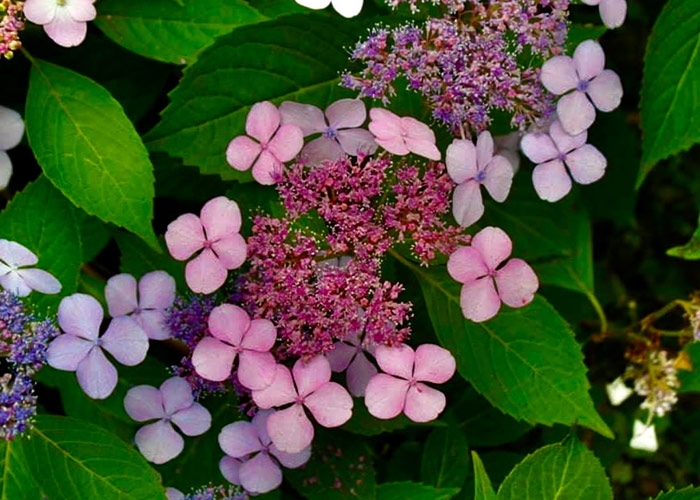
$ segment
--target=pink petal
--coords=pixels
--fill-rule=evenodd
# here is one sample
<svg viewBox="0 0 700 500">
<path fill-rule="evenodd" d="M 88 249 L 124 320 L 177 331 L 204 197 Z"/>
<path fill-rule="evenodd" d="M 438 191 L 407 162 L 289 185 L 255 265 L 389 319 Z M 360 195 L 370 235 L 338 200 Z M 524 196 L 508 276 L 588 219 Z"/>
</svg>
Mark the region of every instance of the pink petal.
<svg viewBox="0 0 700 500">
<path fill-rule="evenodd" d="M 538 278 L 530 266 L 525 261 L 515 258 L 509 261 L 505 266 L 496 273 L 495 278 L 496 283 L 501 300 L 507 305 L 514 308 L 522 307 L 528 304 L 532 301 L 539 286 Z"/>
<path fill-rule="evenodd" d="M 245 239 L 239 234 L 232 234 L 232 235 L 219 240 L 212 245 L 212 248 L 218 257 L 222 265 L 228 269 L 231 270 L 239 268 L 245 261 L 247 256 L 247 245 Z"/>
<path fill-rule="evenodd" d="M 211 426 L 211 415 L 209 411 L 199 403 L 195 403 L 187 408 L 178 411 L 172 415 L 171 420 L 186 436 L 197 436 L 203 434 L 209 430 Z"/>
<path fill-rule="evenodd" d="M 278 128 L 280 123 L 280 114 L 277 108 L 271 103 L 266 101 L 256 103 L 252 106 L 246 119 L 246 133 L 262 143 L 267 143 Z"/>
<path fill-rule="evenodd" d="M 364 352 L 360 351 L 349 366 L 346 375 L 346 383 L 351 394 L 356 397 L 360 397 L 364 396 L 365 389 L 371 378 L 378 373 L 377 369 L 367 358 Z"/>
<path fill-rule="evenodd" d="M 282 474 L 278 465 L 271 459 L 267 453 L 260 453 L 251 459 L 242 463 L 239 470 L 239 477 L 241 485 L 247 491 L 253 494 L 265 493 L 273 490 L 280 486 L 282 479 Z"/>
<path fill-rule="evenodd" d="M 406 344 L 403 344 L 390 347 L 383 345 L 378 346 L 375 353 L 375 357 L 380 369 L 389 374 L 406 379 L 411 379 L 413 374 L 414 358 L 415 354 L 412 348 Z"/>
<path fill-rule="evenodd" d="M 234 423 L 226 425 L 221 431 L 218 437 L 218 441 L 221 448 L 227 455 L 236 458 L 243 458 L 250 454 L 260 451 L 263 447 L 256 428 L 252 423 L 244 421 L 239 421 Z"/>
<path fill-rule="evenodd" d="M 358 353 L 357 347 L 349 345 L 344 342 L 335 342 L 332 350 L 325 353 L 325 355 L 330 365 L 333 372 L 342 372 L 346 370 L 354 356 Z"/>
<path fill-rule="evenodd" d="M 0 151 L 7 151 L 14 148 L 20 143 L 25 131 L 25 126 L 20 114 L 13 110 L 3 106 L 0 106 L 0 128 L 3 132 L 0 136 Z"/>
<path fill-rule="evenodd" d="M 566 157 L 565 162 L 569 169 L 574 180 L 580 184 L 589 184 L 594 182 L 603 177 L 607 164 L 606 158 L 592 145 L 587 144 L 582 147 L 570 153 Z"/>
<path fill-rule="evenodd" d="M 302 359 L 297 360 L 294 365 L 292 371 L 298 394 L 303 397 L 312 393 L 331 379 L 331 369 L 328 361 L 323 355 L 318 355 L 306 362 Z"/>
<path fill-rule="evenodd" d="M 325 109 L 325 113 L 328 119 L 330 126 L 335 130 L 343 128 L 353 128 L 360 127 L 366 119 L 366 109 L 364 103 L 358 99 L 342 99 L 333 103 Z"/>
<path fill-rule="evenodd" d="M 318 107 L 306 104 L 303 104 L 290 101 L 285 101 L 280 105 L 279 110 L 281 117 L 281 124 L 284 125 L 288 124 L 297 126 L 301 129 L 304 136 L 324 132 L 327 128 L 327 124 L 323 113 Z"/>
<path fill-rule="evenodd" d="M 88 340 L 97 340 L 100 328 L 103 318 L 103 309 L 99 302 L 94 298 L 85 294 L 74 294 L 61 300 L 58 310 L 58 321 L 59 325 L 64 332 L 73 334 Z"/>
<path fill-rule="evenodd" d="M 135 442 L 142 455 L 149 461 L 156 464 L 162 464 L 167 462 L 178 456 L 184 448 L 184 439 L 175 431 L 170 423 L 161 420 L 157 422 L 143 427 L 136 433 Z"/>
<path fill-rule="evenodd" d="M 573 59 L 567 56 L 555 56 L 544 63 L 541 73 L 541 80 L 543 85 L 551 92 L 556 95 L 560 95 L 575 88 L 579 81 L 576 71 L 576 66 Z"/>
<path fill-rule="evenodd" d="M 237 373 L 238 379 L 241 384 L 248 389 L 253 390 L 260 390 L 269 386 L 273 381 L 276 374 L 276 362 L 274 356 L 268 352 L 259 352 L 251 350 L 243 350 L 239 356 L 239 363 Z"/>
<path fill-rule="evenodd" d="M 208 380 L 217 381 L 221 381 L 225 380 L 230 376 L 233 364 L 236 354 L 234 348 L 212 337 L 205 337 L 198 343 L 193 352 L 192 357 L 192 363 L 198 375 Z"/>
<path fill-rule="evenodd" d="M 138 314 L 132 316 L 138 323 L 147 335 L 149 339 L 156 340 L 167 340 L 171 335 L 170 330 L 166 323 L 166 313 L 164 309 L 159 310 L 143 310 Z"/>
<path fill-rule="evenodd" d="M 182 261 L 187 259 L 198 250 L 202 249 L 205 242 L 205 238 L 200 218 L 193 214 L 183 214 L 169 224 L 165 236 L 166 244 L 171 255 L 177 260 Z"/>
<path fill-rule="evenodd" d="M 294 453 L 300 452 L 312 442 L 314 434 L 314 429 L 312 424 L 306 415 L 302 405 L 295 404 L 284 410 L 280 410 L 269 416 L 267 423 L 267 428 L 269 436 L 276 447 L 283 452 Z"/>
<path fill-rule="evenodd" d="M 24 3 L 23 12 L 29 22 L 42 25 L 52 21 L 56 15 L 56 12 L 58 8 L 58 2 L 54 1 L 40 0 L 28 0 Z"/>
<path fill-rule="evenodd" d="M 456 362 L 450 351 L 434 344 L 422 344 L 416 350 L 415 359 L 414 378 L 419 381 L 430 382 L 439 384 L 447 382 L 454 374 L 456 369 Z"/>
<path fill-rule="evenodd" d="M 416 141 L 425 141 L 434 144 L 435 142 L 435 135 L 429 126 L 414 118 L 410 117 L 400 117 L 400 124 L 403 132 L 405 132 L 406 137 Z"/>
<path fill-rule="evenodd" d="M 78 21 L 73 18 L 65 7 L 59 7 L 56 11 L 56 15 L 52 21 L 44 25 L 44 30 L 51 39 L 59 45 L 63 47 L 72 47 L 81 44 L 85 38 L 87 31 L 87 23 L 83 21 Z"/>
<path fill-rule="evenodd" d="M 210 199 L 202 208 L 200 214 L 201 223 L 205 230 L 206 238 L 212 242 L 228 237 L 235 233 L 239 233 L 241 226 L 241 213 L 237 203 L 223 196 Z"/>
<path fill-rule="evenodd" d="M 95 346 L 83 360 L 79 364 L 76 371 L 79 384 L 85 393 L 92 399 L 105 399 L 111 394 L 116 386 L 118 378 L 117 371 L 110 361 L 105 356 L 100 348 Z"/>
<path fill-rule="evenodd" d="M 487 275 L 489 271 L 480 253 L 476 248 L 461 246 L 451 254 L 448 260 L 447 267 L 448 272 L 452 278 L 461 283 L 465 283 Z"/>
<path fill-rule="evenodd" d="M 9 241 L 4 239 L 0 239 L 0 260 L 11 266 L 17 267 L 32 266 L 38 264 L 38 259 L 35 254 L 22 245 L 13 241 Z"/>
<path fill-rule="evenodd" d="M 137 283 L 135 278 L 129 274 L 118 274 L 109 279 L 105 287 L 105 298 L 107 303 L 110 316 L 115 317 L 131 314 L 138 307 L 137 294 Z"/>
<path fill-rule="evenodd" d="M 529 133 L 524 136 L 521 142 L 521 148 L 524 154 L 534 163 L 538 164 L 557 158 L 559 152 L 552 139 L 548 134 L 540 132 Z"/>
<path fill-rule="evenodd" d="M 466 318 L 476 322 L 482 322 L 492 318 L 499 312 L 501 301 L 495 289 L 492 277 L 485 277 L 464 284 L 461 292 L 460 301 L 463 313 Z"/>
<path fill-rule="evenodd" d="M 587 130 L 577 135 L 569 135 L 564 129 L 559 120 L 555 120 L 550 127 L 550 135 L 557 147 L 558 151 L 565 154 L 584 145 L 587 140 Z M 558 155 L 552 158 L 552 159 L 558 157 Z M 545 163 L 543 161 L 537 163 Z"/>
<path fill-rule="evenodd" d="M 581 0 L 584 4 L 593 6 L 597 5 L 602 1 L 600 0 Z"/>
<path fill-rule="evenodd" d="M 386 374 L 379 373 L 370 380 L 366 388 L 364 401 L 370 414 L 379 419 L 391 419 L 399 415 L 403 410 L 409 385 L 407 380 L 396 378 Z"/>
<path fill-rule="evenodd" d="M 401 136 L 402 127 L 400 117 L 390 111 L 380 108 L 372 108 L 370 111 L 370 119 L 369 130 L 375 137 L 383 139 L 393 139 Z"/>
<path fill-rule="evenodd" d="M 259 184 L 266 185 L 271 185 L 276 183 L 284 170 L 284 165 L 268 150 L 263 151 L 253 167 L 252 173 L 254 178 Z"/>
<path fill-rule="evenodd" d="M 324 161 L 331 161 L 339 159 L 343 156 L 343 151 L 339 143 L 334 139 L 321 136 L 313 140 L 303 147 L 302 154 L 308 161 L 312 165 L 320 163 Z"/>
<path fill-rule="evenodd" d="M 223 265 L 211 249 L 205 249 L 194 259 L 187 263 L 185 270 L 186 281 L 191 290 L 196 293 L 208 294 L 212 293 L 218 289 L 225 283 L 228 273 L 227 269 Z"/>
<path fill-rule="evenodd" d="M 289 453 L 280 451 L 274 444 L 270 446 L 269 452 L 278 459 L 282 466 L 286 468 L 293 469 L 300 467 L 308 462 L 311 455 L 311 446 L 305 448 L 301 451 L 296 453 Z"/>
<path fill-rule="evenodd" d="M 490 132 L 485 131 L 480 133 L 477 139 L 476 149 L 477 157 L 477 163 L 479 170 L 483 170 L 489 163 L 493 157 L 494 143 Z"/>
<path fill-rule="evenodd" d="M 165 417 L 161 394 L 157 388 L 146 385 L 141 385 L 132 388 L 128 391 L 124 399 L 124 407 L 130 418 L 136 421 L 141 422 Z"/>
<path fill-rule="evenodd" d="M 589 83 L 587 93 L 597 108 L 604 112 L 609 112 L 615 109 L 620 105 L 623 94 L 623 88 L 619 77 L 613 70 L 605 70 Z"/>
<path fill-rule="evenodd" d="M 55 294 L 61 291 L 61 284 L 54 276 L 44 270 L 36 269 L 18 269 L 16 272 L 23 280 L 27 286 L 36 291 L 46 294 Z"/>
<path fill-rule="evenodd" d="M 448 147 L 446 151 L 446 165 L 448 173 L 453 181 L 458 184 L 461 184 L 477 175 L 477 171 L 476 149 L 473 143 L 468 140 L 455 139 Z"/>
<path fill-rule="evenodd" d="M 226 156 L 228 164 L 235 169 L 241 171 L 247 171 L 262 151 L 261 145 L 248 137 L 249 136 L 242 135 L 234 138 L 227 147 Z"/>
<path fill-rule="evenodd" d="M 276 329 L 273 323 L 266 319 L 254 319 L 251 322 L 242 339 L 241 345 L 244 349 L 263 352 L 270 351 L 274 345 L 277 334 Z"/>
<path fill-rule="evenodd" d="M 554 160 L 549 162 L 539 165 L 533 170 L 532 178 L 534 187 L 539 197 L 544 200 L 555 202 L 563 198 L 571 189 L 572 184 L 571 179 L 564 166 L 563 162 L 559 160 Z"/>
<path fill-rule="evenodd" d="M 272 383 L 264 389 L 253 391 L 252 394 L 253 401 L 262 409 L 267 409 L 284 405 L 295 401 L 297 397 L 297 391 L 296 391 L 290 370 L 283 365 L 277 365 L 275 376 Z"/>
<path fill-rule="evenodd" d="M 240 485 L 240 479 L 239 474 L 240 466 L 244 463 L 240 460 L 226 455 L 219 461 L 219 468 L 222 474 L 226 480 L 235 485 Z"/>
<path fill-rule="evenodd" d="M 509 237 L 502 229 L 489 226 L 478 232 L 472 239 L 471 246 L 479 252 L 487 268 L 494 271 L 502 262 L 509 257 L 512 252 L 512 242 Z"/>
<path fill-rule="evenodd" d="M 440 160 L 441 156 L 440 150 L 436 146 L 434 142 L 429 140 L 417 139 L 409 135 L 410 136 L 405 137 L 405 146 L 413 153 L 420 156 L 436 161 Z"/>
<path fill-rule="evenodd" d="M 258 409 L 255 414 L 251 422 L 257 430 L 258 436 L 260 440 L 263 445 L 268 445 L 272 442 L 267 432 L 267 421 L 270 415 L 271 415 L 276 411 L 271 409 Z"/>
<path fill-rule="evenodd" d="M 627 12 L 627 4 L 626 0 L 603 0 L 600 4 L 599 11 L 604 24 L 609 28 L 613 29 L 621 26 L 624 22 Z"/>
<path fill-rule="evenodd" d="M 0 276 L 0 287 L 19 297 L 27 297 L 33 290 L 26 284 L 24 280 L 17 271 L 10 271 Z"/>
<path fill-rule="evenodd" d="M 334 382 L 327 382 L 305 398 L 304 404 L 310 411 L 318 423 L 322 426 L 329 428 L 341 426 L 351 418 L 352 414 L 353 400 L 347 390 L 340 385 Z"/>
<path fill-rule="evenodd" d="M 500 155 L 492 156 L 491 162 L 486 166 L 485 173 L 484 185 L 493 199 L 498 202 L 503 202 L 507 197 L 511 187 L 514 174 L 513 168 L 507 159 Z"/>
<path fill-rule="evenodd" d="M 375 137 L 376 143 L 383 148 L 388 152 L 395 155 L 401 156 L 405 156 L 411 152 L 403 138 L 399 135 L 400 136 L 385 138 Z"/>
<path fill-rule="evenodd" d="M 605 56 L 601 45 L 596 40 L 586 40 L 578 45 L 574 53 L 573 57 L 578 75 L 580 80 L 591 80 L 602 72 L 605 66 Z"/>
<path fill-rule="evenodd" d="M 167 500 L 185 500 L 185 497 L 183 493 L 176 489 L 171 487 L 167 487 L 165 491 Z"/>
<path fill-rule="evenodd" d="M 65 334 L 57 337 L 49 344 L 47 352 L 47 361 L 50 366 L 58 370 L 75 371 L 80 363 L 88 354 L 90 350 L 94 345 L 92 342 L 71 334 Z"/>
<path fill-rule="evenodd" d="M 419 423 L 428 422 L 436 419 L 444 409 L 446 405 L 446 399 L 443 393 L 419 382 L 416 386 L 410 388 L 406 396 L 406 400 L 404 412 L 409 419 Z"/>
<path fill-rule="evenodd" d="M 91 21 L 95 19 L 96 15 L 96 11 L 93 5 L 94 0 L 66 0 L 65 7 L 69 12 L 72 18 L 78 21 Z"/>
<path fill-rule="evenodd" d="M 268 150 L 281 162 L 286 162 L 291 160 L 299 154 L 304 144 L 303 133 L 299 127 L 292 125 L 282 125 L 268 145 Z"/>
<path fill-rule="evenodd" d="M 104 335 L 102 336 L 100 345 L 113 356 L 120 363 L 126 366 L 134 366 L 140 363 L 145 359 L 149 344 L 148 337 L 141 327 L 132 317 L 122 316 L 112 319 Z"/>
<path fill-rule="evenodd" d="M 183 378 L 175 376 L 168 379 L 163 382 L 159 389 L 162 396 L 163 404 L 166 415 L 171 416 L 176 412 L 190 407 L 194 402 L 194 397 L 192 393 L 192 389 L 188 382 Z"/>
<path fill-rule="evenodd" d="M 139 307 L 142 309 L 166 309 L 172 306 L 175 299 L 176 285 L 174 278 L 164 271 L 154 271 L 143 275 L 139 282 Z"/>
<path fill-rule="evenodd" d="M 337 131 L 336 137 L 341 147 L 343 152 L 351 156 L 356 156 L 361 153 L 371 154 L 375 152 L 378 146 L 372 134 L 367 130 L 356 128 L 358 129 L 345 129 Z"/>
<path fill-rule="evenodd" d="M 453 205 L 452 209 L 455 220 L 463 227 L 469 227 L 480 219 L 484 212 L 484 207 L 479 183 L 473 180 L 469 180 L 456 187 L 453 193 Z"/>
<path fill-rule="evenodd" d="M 577 135 L 587 130 L 595 122 L 595 109 L 587 97 L 585 93 L 577 90 L 560 98 L 557 104 L 557 112 L 562 125 L 565 131 L 571 135 Z"/>
<path fill-rule="evenodd" d="M 209 330 L 211 334 L 218 339 L 234 346 L 239 346 L 251 324 L 250 318 L 246 311 L 240 307 L 232 304 L 225 303 L 214 308 L 209 315 L 208 324 Z"/>
</svg>

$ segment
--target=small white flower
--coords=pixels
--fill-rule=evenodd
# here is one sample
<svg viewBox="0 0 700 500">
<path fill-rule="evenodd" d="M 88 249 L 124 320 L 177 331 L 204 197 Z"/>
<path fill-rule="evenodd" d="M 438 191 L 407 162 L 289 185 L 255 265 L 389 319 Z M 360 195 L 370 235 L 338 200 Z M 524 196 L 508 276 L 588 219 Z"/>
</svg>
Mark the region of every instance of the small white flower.
<svg viewBox="0 0 700 500">
<path fill-rule="evenodd" d="M 294 0 L 299 4 L 305 7 L 316 10 L 327 8 L 331 3 L 333 7 L 338 13 L 347 18 L 355 17 L 360 13 L 363 4 L 363 0 Z"/>
<path fill-rule="evenodd" d="M 95 19 L 97 13 L 93 4 L 95 0 L 26 0 L 24 7 L 24 14 L 29 21 L 43 26 L 44 30 L 51 39 L 59 45 L 65 47 L 71 47 L 79 45 L 85 38 L 87 31 L 87 22 Z"/>
<path fill-rule="evenodd" d="M 37 256 L 21 244 L 0 238 L 0 287 L 20 297 L 26 297 L 33 290 L 46 294 L 57 294 L 61 289 L 61 283 L 48 272 L 30 267 L 36 265 L 38 261 Z"/>
<path fill-rule="evenodd" d="M 645 451 L 654 452 L 658 450 L 658 443 L 655 431 L 655 428 L 653 424 L 647 426 L 647 425 L 639 420 L 634 420 L 633 436 L 630 442 L 630 446 L 631 448 Z"/>
<path fill-rule="evenodd" d="M 24 123 L 20 115 L 16 112 L 6 107 L 0 106 L 0 190 L 5 189 L 8 184 L 13 172 L 12 164 L 10 159 L 6 152 L 19 144 L 24 133 Z"/>
<path fill-rule="evenodd" d="M 606 390 L 608 397 L 610 401 L 613 406 L 618 406 L 631 396 L 634 392 L 634 390 L 627 386 L 623 381 L 622 377 L 618 377 L 612 382 L 606 385 Z"/>
</svg>

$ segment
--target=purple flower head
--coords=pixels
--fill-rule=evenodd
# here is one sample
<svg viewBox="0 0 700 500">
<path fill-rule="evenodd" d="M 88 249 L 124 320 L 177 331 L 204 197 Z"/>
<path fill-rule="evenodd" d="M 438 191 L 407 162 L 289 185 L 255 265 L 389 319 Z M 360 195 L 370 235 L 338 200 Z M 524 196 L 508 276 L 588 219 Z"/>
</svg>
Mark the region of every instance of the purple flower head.
<svg viewBox="0 0 700 500">
<path fill-rule="evenodd" d="M 534 187 L 540 198 L 552 202 L 558 201 L 568 193 L 572 186 L 571 177 L 580 184 L 590 184 L 603 177 L 607 164 L 606 158 L 592 145 L 586 144 L 587 136 L 586 131 L 574 136 L 567 134 L 558 120 L 550 126 L 549 133 L 531 133 L 524 136 L 521 142 L 523 153 L 532 161 L 537 164 L 532 175 Z"/>
<path fill-rule="evenodd" d="M 36 265 L 38 261 L 37 256 L 25 247 L 16 242 L 0 239 L 0 287 L 20 297 L 28 296 L 32 290 L 47 294 L 56 294 L 62 289 L 59 281 L 49 273 L 45 271 L 28 267 Z"/>
<path fill-rule="evenodd" d="M 619 77 L 614 71 L 605 69 L 605 56 L 601 45 L 593 40 L 587 40 L 578 45 L 573 56 L 557 56 L 550 59 L 542 66 L 541 77 L 542 84 L 553 94 L 561 96 L 557 104 L 557 113 L 564 129 L 569 135 L 577 135 L 588 129 L 595 122 L 596 108 L 604 112 L 612 111 L 618 107 L 622 99 L 623 91 Z"/>
<path fill-rule="evenodd" d="M 104 351 L 108 352 L 120 363 L 127 366 L 137 365 L 144 360 L 149 346 L 148 338 L 137 322 L 132 318 L 125 316 L 112 319 L 105 333 L 100 337 L 100 328 L 103 318 L 103 309 L 97 300 L 86 294 L 74 294 L 63 299 L 59 305 L 58 316 L 58 323 L 64 333 L 53 340 L 49 346 L 47 356 L 48 364 L 54 368 L 67 371 L 76 371 L 79 383 L 87 395 L 94 399 L 105 399 L 112 393 L 117 383 L 117 372 L 114 366 L 105 356 Z"/>
<path fill-rule="evenodd" d="M 15 372 L 28 376 L 35 374 L 43 367 L 47 360 L 47 354 L 49 342 L 61 333 L 51 320 L 46 319 L 40 322 L 32 322 L 27 329 L 20 333 L 15 335 L 14 340 L 10 347 L 10 352 L 7 359 Z"/>
<path fill-rule="evenodd" d="M 250 422 L 241 421 L 230 424 L 224 427 L 219 435 L 219 443 L 226 456 L 220 460 L 220 469 L 225 478 L 231 483 L 242 486 L 247 491 L 254 494 L 265 493 L 275 489 L 281 484 L 282 478 L 281 465 L 287 468 L 299 468 L 309 460 L 311 452 L 309 445 L 297 453 L 287 453 L 280 450 L 272 441 L 267 431 L 268 419 L 274 412 L 270 410 L 260 410 Z"/>
<path fill-rule="evenodd" d="M 31 427 L 36 411 L 37 399 L 33 389 L 33 380 L 27 376 L 21 375 L 14 376 L 8 373 L 0 378 L 0 439 L 11 440 L 23 434 Z"/>
<path fill-rule="evenodd" d="M 593 6 L 598 5 L 602 21 L 607 27 L 612 29 L 620 27 L 624 22 L 627 12 L 627 0 L 582 0 L 582 3 Z"/>
<path fill-rule="evenodd" d="M 11 346 L 17 337 L 22 334 L 29 323 L 35 319 L 34 316 L 27 312 L 23 303 L 19 297 L 7 291 L 0 291 L 0 354 L 4 355 L 10 352 Z"/>
<path fill-rule="evenodd" d="M 178 377 L 172 377 L 161 384 L 160 388 L 144 385 L 134 387 L 127 392 L 124 401 L 124 407 L 129 416 L 136 421 L 141 422 L 158 420 L 141 428 L 136 433 L 135 442 L 141 453 L 147 460 L 156 464 L 163 464 L 180 454 L 184 447 L 184 439 L 172 428 L 174 423 L 186 436 L 197 436 L 206 432 L 211 427 L 211 415 L 207 409 L 195 401 L 188 381 Z"/>
<path fill-rule="evenodd" d="M 353 396 L 359 397 L 364 395 L 365 389 L 369 381 L 378 371 L 368 358 L 366 353 L 373 353 L 375 349 L 372 345 L 368 348 L 362 344 L 361 337 L 361 333 L 350 336 L 347 340 L 336 342 L 332 350 L 326 353 L 326 357 L 330 364 L 332 371 L 337 372 L 341 372 L 346 371 L 346 381 L 348 389 Z"/>
<path fill-rule="evenodd" d="M 238 486 L 230 486 L 226 487 L 222 486 L 208 486 L 199 489 L 185 496 L 177 490 L 170 488 L 167 490 L 172 490 L 169 495 L 168 500 L 249 500 L 249 495 Z"/>
<path fill-rule="evenodd" d="M 126 274 L 119 274 L 109 279 L 105 288 L 105 295 L 110 315 L 114 318 L 121 317 L 132 317 L 144 331 L 148 338 L 156 340 L 164 340 L 170 337 L 170 333 L 165 322 L 166 310 L 174 303 L 176 285 L 174 279 L 167 273 L 163 271 L 154 271 L 144 275 L 138 284 L 133 276 Z"/>
</svg>

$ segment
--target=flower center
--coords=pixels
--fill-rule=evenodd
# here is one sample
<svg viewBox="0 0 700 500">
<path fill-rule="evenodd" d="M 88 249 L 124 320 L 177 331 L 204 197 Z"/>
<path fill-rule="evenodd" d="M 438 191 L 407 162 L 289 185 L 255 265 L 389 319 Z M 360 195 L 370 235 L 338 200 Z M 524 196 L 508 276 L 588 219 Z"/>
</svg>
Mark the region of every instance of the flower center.
<svg viewBox="0 0 700 500">
<path fill-rule="evenodd" d="M 557 157 L 560 161 L 565 161 L 567 155 L 565 154 L 567 153 L 560 152 Z"/>
<path fill-rule="evenodd" d="M 328 138 L 332 139 L 336 138 L 337 134 L 337 130 L 330 126 L 323 132 L 322 136 Z"/>
<path fill-rule="evenodd" d="M 57 5 L 60 6 L 64 6 L 66 4 L 66 0 L 57 0 Z"/>
<path fill-rule="evenodd" d="M 579 82 L 577 86 L 577 90 L 584 92 L 588 90 L 589 86 L 589 81 L 583 80 Z"/>
<path fill-rule="evenodd" d="M 474 178 L 477 182 L 481 183 L 484 182 L 484 181 L 486 177 L 485 171 L 479 171 Z"/>
</svg>

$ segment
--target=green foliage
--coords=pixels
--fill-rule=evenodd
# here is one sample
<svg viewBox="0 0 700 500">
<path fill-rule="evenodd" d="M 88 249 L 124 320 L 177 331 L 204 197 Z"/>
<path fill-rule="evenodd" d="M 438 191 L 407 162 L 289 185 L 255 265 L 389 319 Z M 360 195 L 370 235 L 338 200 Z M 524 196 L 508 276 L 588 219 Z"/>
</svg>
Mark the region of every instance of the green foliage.
<svg viewBox="0 0 700 500">
<path fill-rule="evenodd" d="M 421 481 L 426 484 L 432 485 L 438 488 L 461 488 L 467 478 L 469 467 L 469 456 L 468 445 L 463 432 L 455 425 L 433 430 L 428 437 L 424 448 L 421 465 Z"/>
<path fill-rule="evenodd" d="M 697 500 L 697 498 L 700 498 L 700 488 L 696 488 L 692 486 L 688 487 L 678 491 L 672 490 L 668 492 L 663 492 L 658 495 L 655 500 Z"/>
<path fill-rule="evenodd" d="M 175 261 L 165 249 L 165 243 L 161 240 L 160 244 L 161 252 L 156 252 L 142 242 L 143 241 L 127 233 L 120 232 L 115 235 L 116 241 L 121 253 L 120 271 L 134 275 L 137 279 L 149 272 L 157 270 L 162 270 L 168 272 L 176 281 L 178 288 L 181 292 L 187 290 L 184 278 L 184 262 Z"/>
<path fill-rule="evenodd" d="M 38 486 L 32 477 L 24 450 L 24 440 L 20 439 L 12 441 L 0 441 L 0 500 L 18 500 L 22 499 L 33 500 L 40 498 L 41 492 Z"/>
<path fill-rule="evenodd" d="M 684 347 L 683 352 L 688 355 L 693 368 L 692 371 L 678 370 L 678 376 L 681 386 L 679 389 L 679 393 L 700 392 L 700 343 L 695 342 L 691 342 Z"/>
<path fill-rule="evenodd" d="M 474 500 L 496 500 L 497 497 L 487 473 L 479 456 L 476 452 L 472 451 L 472 458 L 474 471 L 475 483 Z"/>
<path fill-rule="evenodd" d="M 407 482 L 399 482 L 385 483 L 378 486 L 376 500 L 450 500 L 459 492 L 459 488 L 445 488 L 439 489 L 419 483 L 405 481 Z"/>
</svg>

